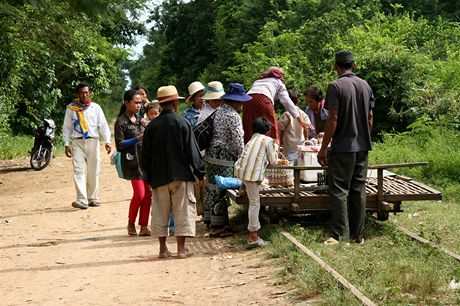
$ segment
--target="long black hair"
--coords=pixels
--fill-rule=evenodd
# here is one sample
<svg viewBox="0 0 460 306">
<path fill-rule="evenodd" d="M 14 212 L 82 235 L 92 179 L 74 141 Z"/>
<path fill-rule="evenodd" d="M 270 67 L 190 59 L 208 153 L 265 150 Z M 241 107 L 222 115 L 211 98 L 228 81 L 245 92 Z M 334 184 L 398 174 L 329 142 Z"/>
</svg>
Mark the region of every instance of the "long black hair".
<svg viewBox="0 0 460 306">
<path fill-rule="evenodd" d="M 135 89 L 137 91 L 141 89 L 143 89 L 147 96 L 149 95 L 147 94 L 149 94 L 147 89 L 145 87 L 141 85 L 137 86 L 133 89 Z"/>
<path fill-rule="evenodd" d="M 125 111 L 126 113 L 126 107 L 125 102 L 128 101 L 128 102 L 132 100 L 136 95 L 139 95 L 138 91 L 134 89 L 130 89 L 125 92 L 123 98 L 123 102 L 120 109 L 118 116 L 119 118 Z"/>
</svg>

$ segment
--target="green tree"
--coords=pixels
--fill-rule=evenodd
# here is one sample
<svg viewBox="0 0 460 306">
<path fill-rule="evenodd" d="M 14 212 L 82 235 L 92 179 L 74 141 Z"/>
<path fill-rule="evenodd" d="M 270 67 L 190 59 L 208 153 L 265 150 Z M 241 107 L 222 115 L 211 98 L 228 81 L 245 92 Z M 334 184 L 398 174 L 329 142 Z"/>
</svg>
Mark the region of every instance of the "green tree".
<svg viewBox="0 0 460 306">
<path fill-rule="evenodd" d="M 119 76 L 128 53 L 120 48 L 113 45 L 113 37 L 106 38 L 101 34 L 104 27 L 81 11 L 77 11 L 70 1 L 43 0 L 32 4 L 15 2 L 10 4 L 6 3 L 0 5 L 0 72 L 2 76 L 0 83 L 0 109 L 1 113 L 0 132 L 29 133 L 39 114 L 50 115 L 59 121 L 62 119 L 65 106 L 73 97 L 73 87 L 81 80 L 90 81 L 96 93 L 106 89 L 124 85 L 124 81 Z"/>
</svg>

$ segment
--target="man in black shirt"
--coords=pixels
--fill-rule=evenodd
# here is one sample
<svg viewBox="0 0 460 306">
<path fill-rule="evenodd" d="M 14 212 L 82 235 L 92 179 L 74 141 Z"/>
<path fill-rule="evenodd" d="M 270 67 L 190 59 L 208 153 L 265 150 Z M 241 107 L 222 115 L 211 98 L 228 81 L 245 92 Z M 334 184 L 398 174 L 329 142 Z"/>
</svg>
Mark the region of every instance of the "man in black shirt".
<svg viewBox="0 0 460 306">
<path fill-rule="evenodd" d="M 351 239 L 358 243 L 362 243 L 366 204 L 366 193 L 365 188 L 368 163 L 368 153 L 371 149 L 371 139 L 370 132 L 372 127 L 373 115 L 372 111 L 375 103 L 372 90 L 367 82 L 356 76 L 353 72 L 355 65 L 353 52 L 344 50 L 336 53 L 334 67 L 339 77 L 328 86 L 326 98 L 325 108 L 329 110 L 329 117 L 326 122 L 324 139 L 318 155 L 318 160 L 321 165 L 328 165 L 329 189 L 330 196 L 333 207 L 332 228 L 333 237 L 325 241 L 326 244 L 335 244 L 339 241 Z M 328 157 L 328 144 L 332 141 Z"/>
<path fill-rule="evenodd" d="M 162 110 L 159 116 L 150 123 L 144 132 L 143 147 L 143 166 L 149 182 L 152 188 L 152 235 L 159 237 L 160 249 L 159 257 L 164 258 L 170 255 L 166 245 L 166 238 L 168 234 L 168 222 L 171 209 L 174 213 L 175 230 L 178 257 L 183 258 L 191 255 L 185 247 L 185 237 L 195 237 L 196 200 L 194 194 L 194 185 L 195 177 L 202 182 L 205 174 L 203 161 L 190 124 L 183 118 L 176 115 L 179 104 L 179 99 L 185 99 L 179 96 L 176 88 L 170 85 L 158 88 L 157 98 Z"/>
</svg>

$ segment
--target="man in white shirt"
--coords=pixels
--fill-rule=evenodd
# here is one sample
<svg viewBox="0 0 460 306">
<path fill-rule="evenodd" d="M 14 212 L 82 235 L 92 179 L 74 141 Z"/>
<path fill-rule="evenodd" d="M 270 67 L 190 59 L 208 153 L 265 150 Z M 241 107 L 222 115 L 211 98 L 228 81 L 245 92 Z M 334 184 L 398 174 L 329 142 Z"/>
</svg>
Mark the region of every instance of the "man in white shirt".
<svg viewBox="0 0 460 306">
<path fill-rule="evenodd" d="M 68 158 L 72 157 L 74 180 L 76 191 L 76 199 L 71 205 L 76 208 L 87 209 L 89 205 L 95 207 L 100 205 L 98 192 L 100 165 L 99 137 L 102 136 L 107 154 L 111 152 L 110 138 L 111 136 L 110 130 L 101 107 L 90 100 L 90 87 L 88 83 L 83 82 L 78 84 L 75 90 L 77 97 L 72 103 L 67 106 L 62 130 L 63 134 L 65 149 L 65 153 Z"/>
</svg>

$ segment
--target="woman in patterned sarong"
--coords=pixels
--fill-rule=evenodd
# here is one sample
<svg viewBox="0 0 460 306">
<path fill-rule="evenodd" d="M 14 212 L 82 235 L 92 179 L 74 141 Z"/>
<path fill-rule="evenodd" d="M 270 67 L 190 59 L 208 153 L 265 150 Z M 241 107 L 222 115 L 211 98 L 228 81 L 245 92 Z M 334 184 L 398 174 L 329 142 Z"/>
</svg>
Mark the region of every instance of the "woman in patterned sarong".
<svg viewBox="0 0 460 306">
<path fill-rule="evenodd" d="M 205 191 L 205 205 L 209 209 L 205 209 L 205 223 L 209 224 L 210 228 L 209 237 L 224 237 L 232 234 L 229 227 L 228 206 L 228 201 L 225 190 L 218 189 L 216 185 L 214 176 L 234 177 L 234 164 L 241 154 L 243 150 L 243 129 L 241 117 L 238 113 L 244 102 L 250 101 L 251 97 L 245 93 L 244 88 L 240 83 L 230 83 L 227 92 L 222 98 L 225 104 L 215 112 L 213 137 L 209 147 L 206 152 L 205 160 L 207 164 L 207 179 Z"/>
<path fill-rule="evenodd" d="M 270 67 L 269 69 L 261 74 L 258 80 L 253 83 L 251 89 L 247 92 L 254 99 L 249 103 L 243 104 L 243 117 L 244 143 L 247 143 L 251 138 L 253 134 L 252 129 L 252 121 L 258 117 L 266 117 L 272 125 L 272 129 L 269 136 L 273 138 L 279 145 L 280 141 L 280 136 L 274 105 L 275 100 L 279 99 L 285 108 L 294 118 L 298 120 L 300 125 L 305 128 L 311 128 L 312 126 L 305 121 L 299 113 L 298 109 L 289 97 L 285 84 L 285 77 L 283 69 L 279 67 Z"/>
</svg>

